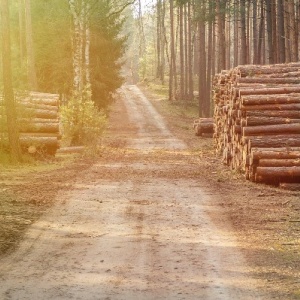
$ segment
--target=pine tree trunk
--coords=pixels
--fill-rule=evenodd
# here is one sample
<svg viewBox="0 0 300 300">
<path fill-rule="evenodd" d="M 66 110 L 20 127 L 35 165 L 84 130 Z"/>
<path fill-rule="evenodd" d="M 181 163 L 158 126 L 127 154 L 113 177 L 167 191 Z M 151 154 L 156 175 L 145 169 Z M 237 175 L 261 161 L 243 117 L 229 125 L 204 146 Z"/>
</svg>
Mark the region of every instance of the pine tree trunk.
<svg viewBox="0 0 300 300">
<path fill-rule="evenodd" d="M 11 55 L 11 41 L 10 34 L 9 5 L 8 0 L 1 0 L 1 13 L 2 45 L 2 59 L 3 75 L 4 97 L 6 112 L 8 132 L 9 145 L 10 149 L 11 158 L 13 162 L 18 162 L 22 161 L 21 150 L 20 146 L 17 120 L 17 116 L 12 82 Z"/>
<path fill-rule="evenodd" d="M 213 3 L 210 2 L 208 3 L 209 7 L 209 13 L 208 32 L 208 41 L 207 54 L 208 52 L 207 59 L 207 84 L 206 88 L 208 101 L 208 106 L 205 112 L 205 114 L 209 115 L 210 111 L 210 94 L 212 82 L 212 72 L 213 74 L 212 65 L 212 61 L 214 56 L 213 47 L 213 24 L 214 20 L 213 15 Z"/>
<path fill-rule="evenodd" d="M 278 20 L 277 24 L 278 28 L 277 30 L 278 34 L 278 41 L 279 61 L 277 62 L 281 63 L 284 63 L 285 61 L 285 45 L 284 26 L 284 7 L 283 0 L 277 0 L 278 14 Z"/>
<path fill-rule="evenodd" d="M 239 38 L 239 20 L 238 16 L 239 8 L 239 1 L 237 0 L 235 4 L 234 13 L 234 66 L 237 66 L 239 63 L 239 48 L 240 50 L 239 43 L 240 39 Z"/>
<path fill-rule="evenodd" d="M 289 5 L 289 29 L 291 45 L 291 61 L 294 62 L 298 61 L 298 47 L 297 42 L 298 44 L 297 37 L 296 31 L 297 33 L 296 26 L 295 11 L 295 7 L 294 0 L 289 0 L 288 7 Z"/>
<path fill-rule="evenodd" d="M 206 89 L 207 85 L 206 78 L 206 45 L 205 40 L 206 42 L 205 21 L 205 2 L 206 1 L 202 0 L 199 8 L 201 17 L 198 23 L 199 46 L 199 115 L 200 117 L 204 116 L 205 112 L 207 112 L 207 99 L 206 97 L 207 93 Z"/>
<path fill-rule="evenodd" d="M 253 51 L 252 49 L 253 55 L 253 64 L 257 64 L 258 62 L 258 51 L 257 53 L 258 47 L 258 40 L 259 32 L 257 24 L 257 15 L 258 11 L 257 0 L 253 0 L 253 27 L 252 25 L 253 31 Z"/>
<path fill-rule="evenodd" d="M 291 62 L 291 45 L 289 36 L 290 34 L 289 21 L 290 23 L 289 6 L 288 0 L 284 0 L 284 27 L 285 45 L 285 52 L 286 62 Z"/>
<path fill-rule="evenodd" d="M 188 23 L 187 8 L 187 4 L 185 4 L 184 7 L 184 58 L 185 64 L 184 68 L 185 74 L 184 79 L 185 77 L 184 88 L 184 95 L 185 103 L 186 103 L 188 99 L 189 75 L 188 54 L 189 56 L 188 51 L 189 47 L 188 46 Z"/>
<path fill-rule="evenodd" d="M 218 26 L 218 53 L 219 51 L 218 60 L 218 71 L 220 71 L 226 69 L 226 45 L 225 24 L 225 18 L 226 0 L 218 0 L 217 2 L 217 6 Z"/>
<path fill-rule="evenodd" d="M 175 51 L 175 47 L 174 28 L 174 5 L 173 0 L 170 0 L 170 60 L 169 64 L 170 68 L 169 75 L 169 100 L 172 101 L 174 100 L 174 89 L 176 93 L 175 86 L 174 88 L 175 82 L 176 70 L 175 63 L 176 65 Z"/>
<path fill-rule="evenodd" d="M 27 65 L 28 71 L 28 80 L 29 88 L 34 91 L 37 90 L 37 81 L 35 65 L 34 48 L 33 43 L 32 30 L 31 13 L 31 9 L 30 0 L 25 0 L 25 14 L 26 34 L 26 41 L 27 53 L 28 67 Z"/>
<path fill-rule="evenodd" d="M 267 25 L 268 41 L 268 45 L 269 55 L 268 60 L 269 58 L 269 63 L 272 64 L 275 62 L 274 56 L 273 45 L 273 38 L 272 19 L 272 5 L 271 0 L 265 0 L 266 2 L 266 13 Z"/>
<path fill-rule="evenodd" d="M 246 22 L 246 0 L 241 0 L 240 4 L 241 4 L 240 8 L 241 26 L 241 54 L 240 63 L 242 64 L 246 64 L 247 62 L 247 41 Z"/>
<path fill-rule="evenodd" d="M 180 42 L 180 101 L 182 101 L 184 100 L 185 84 L 185 76 L 184 55 L 184 25 L 183 10 L 183 6 L 182 4 L 179 8 L 179 26 L 180 38 L 179 36 Z"/>
<path fill-rule="evenodd" d="M 272 26 L 272 42 L 273 42 L 272 46 L 273 52 L 273 56 L 274 60 L 273 63 L 277 63 L 278 61 L 278 53 L 277 49 L 278 49 L 277 35 L 276 31 L 277 25 L 276 5 L 276 0 L 271 0 L 271 8 Z"/>
<path fill-rule="evenodd" d="M 156 78 L 160 78 L 161 76 L 161 40 L 162 42 L 161 33 L 161 7 L 162 5 L 161 0 L 157 0 L 156 8 L 157 12 L 157 17 L 156 15 L 157 20 L 156 25 L 156 43 L 157 61 L 156 74 Z"/>
<path fill-rule="evenodd" d="M 24 26 L 25 28 L 24 15 L 25 10 L 24 7 L 24 2 L 23 0 L 19 0 L 18 8 L 19 12 L 19 39 L 20 57 L 20 65 L 22 66 L 25 61 L 26 57 L 26 50 L 25 39 L 25 35 Z"/>
<path fill-rule="evenodd" d="M 161 74 L 160 79 L 162 84 L 164 84 L 165 78 L 165 69 L 166 58 L 165 54 L 167 41 L 166 43 L 165 21 L 166 5 L 164 0 L 162 5 L 161 24 Z"/>
<path fill-rule="evenodd" d="M 191 101 L 193 100 L 193 92 L 194 88 L 193 81 L 193 54 L 192 35 L 192 21 L 191 8 L 191 4 L 189 1 L 188 6 L 188 79 L 189 77 L 188 88 L 189 92 L 188 96 L 188 100 Z"/>
</svg>

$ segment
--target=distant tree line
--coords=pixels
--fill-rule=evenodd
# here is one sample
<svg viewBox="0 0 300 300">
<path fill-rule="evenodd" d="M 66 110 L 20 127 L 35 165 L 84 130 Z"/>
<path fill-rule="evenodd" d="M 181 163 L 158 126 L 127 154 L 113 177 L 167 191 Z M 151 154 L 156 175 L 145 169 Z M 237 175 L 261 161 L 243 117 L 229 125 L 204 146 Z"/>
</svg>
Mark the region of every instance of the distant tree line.
<svg viewBox="0 0 300 300">
<path fill-rule="evenodd" d="M 272 64 L 298 61 L 300 44 L 299 36 L 300 30 L 300 0 L 217 0 L 213 1 L 207 0 L 157 0 L 152 12 L 154 19 L 152 26 L 156 28 L 153 32 L 156 38 L 149 41 L 155 44 L 153 53 L 156 63 L 156 72 L 151 74 L 164 84 L 166 75 L 169 81 L 169 100 L 174 101 L 182 101 L 186 103 L 192 100 L 194 90 L 199 90 L 199 114 L 207 117 L 210 113 L 210 96 L 212 76 L 224 69 L 228 69 L 241 64 Z"/>
</svg>

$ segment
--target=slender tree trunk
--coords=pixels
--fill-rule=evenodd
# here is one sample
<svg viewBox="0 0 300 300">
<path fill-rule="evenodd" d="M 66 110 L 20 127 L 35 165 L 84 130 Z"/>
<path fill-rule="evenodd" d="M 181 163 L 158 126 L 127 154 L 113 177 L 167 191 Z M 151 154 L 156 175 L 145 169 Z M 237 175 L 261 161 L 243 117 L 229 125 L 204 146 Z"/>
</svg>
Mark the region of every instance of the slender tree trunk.
<svg viewBox="0 0 300 300">
<path fill-rule="evenodd" d="M 258 47 L 258 40 L 259 32 L 257 24 L 257 0 L 253 0 L 253 23 L 252 27 L 253 33 L 253 51 L 252 49 L 253 55 L 253 64 L 257 64 L 258 63 L 258 59 L 257 55 L 258 55 L 257 51 Z"/>
<path fill-rule="evenodd" d="M 19 134 L 18 129 L 16 108 L 13 89 L 12 80 L 11 55 L 10 21 L 9 18 L 10 14 L 9 9 L 9 4 L 8 0 L 1 0 L 1 13 L 2 45 L 2 60 L 3 74 L 4 96 L 4 100 L 6 111 L 9 145 L 10 149 L 11 159 L 14 162 L 22 162 L 21 150 L 19 140 Z"/>
<path fill-rule="evenodd" d="M 162 39 L 161 28 L 161 18 L 162 4 L 161 0 L 157 0 L 156 9 L 157 7 L 157 14 L 156 19 L 157 17 L 156 28 L 156 43 L 157 61 L 156 78 L 160 78 L 161 76 L 161 43 Z"/>
<path fill-rule="evenodd" d="M 278 62 L 280 63 L 284 63 L 285 61 L 285 45 L 284 26 L 284 5 L 283 0 L 277 0 L 278 13 L 278 17 L 277 28 L 278 35 L 277 40 L 278 38 L 278 45 L 279 57 L 278 55 L 279 60 Z"/>
<path fill-rule="evenodd" d="M 73 85 L 74 91 L 77 91 L 79 95 L 81 91 L 82 75 L 82 58 L 81 37 L 81 32 L 79 16 L 76 9 L 75 4 L 76 3 L 70 1 L 73 23 L 73 74 L 74 80 Z"/>
<path fill-rule="evenodd" d="M 69 0 L 69 5 L 73 23 L 73 84 L 73 88 L 77 95 L 81 97 L 83 90 L 85 86 L 90 85 L 90 40 L 89 17 L 89 4 L 84 0 L 79 1 Z"/>
<path fill-rule="evenodd" d="M 169 67 L 170 65 L 169 80 L 169 100 L 172 101 L 174 100 L 174 90 L 176 94 L 176 91 L 175 84 L 176 70 L 176 66 L 175 47 L 174 26 L 174 5 L 173 0 L 170 0 L 170 60 Z"/>
<path fill-rule="evenodd" d="M 240 60 L 241 64 L 247 64 L 247 39 L 246 20 L 246 2 L 245 0 L 241 0 L 240 3 L 241 3 L 240 7 L 241 25 L 241 56 Z"/>
<path fill-rule="evenodd" d="M 214 76 L 215 75 L 217 70 L 216 69 L 216 59 L 217 59 L 216 55 L 217 41 L 216 43 L 217 38 L 216 33 L 216 20 L 214 16 L 212 27 L 213 25 L 212 33 L 213 31 L 212 42 L 212 68 L 211 66 L 212 72 L 212 76 Z"/>
<path fill-rule="evenodd" d="M 277 63 L 278 61 L 278 53 L 277 49 L 278 49 L 277 35 L 276 31 L 277 25 L 276 5 L 276 0 L 271 0 L 271 9 L 272 27 L 272 43 L 273 41 L 272 47 L 273 51 L 274 63 Z"/>
<path fill-rule="evenodd" d="M 202 0 L 200 5 L 200 19 L 198 23 L 199 45 L 199 115 L 200 117 L 206 114 L 207 112 L 207 99 L 206 94 L 207 96 L 206 86 L 207 88 L 206 75 L 207 70 L 206 61 L 206 42 L 205 21 L 205 2 L 206 1 Z"/>
<path fill-rule="evenodd" d="M 161 25 L 161 75 L 160 79 L 162 84 L 164 84 L 165 78 L 165 68 L 166 58 L 165 54 L 167 41 L 166 37 L 165 22 L 166 6 L 165 1 L 163 1 L 162 6 Z"/>
<path fill-rule="evenodd" d="M 274 45 L 273 38 L 273 31 L 272 24 L 273 26 L 272 20 L 273 16 L 272 15 L 272 4 L 271 0 L 265 0 L 266 2 L 266 14 L 267 24 L 268 42 L 268 47 L 269 55 L 268 60 L 269 58 L 269 63 L 272 64 L 275 62 L 274 52 L 273 45 Z"/>
<path fill-rule="evenodd" d="M 192 21 L 191 8 L 191 4 L 192 3 L 188 2 L 188 79 L 189 77 L 188 88 L 189 92 L 188 96 L 188 100 L 191 101 L 193 100 L 193 92 L 194 88 L 193 81 L 193 54 L 192 35 Z"/>
<path fill-rule="evenodd" d="M 231 14 L 227 14 L 225 23 L 226 45 L 226 68 L 228 71 L 231 67 Z M 227 0 L 227 4 L 230 5 L 230 1 L 232 0 Z"/>
<path fill-rule="evenodd" d="M 289 29 L 291 45 L 291 60 L 294 62 L 298 61 L 298 45 L 297 32 L 296 27 L 297 27 L 296 23 L 296 19 L 295 8 L 294 0 L 289 0 L 288 7 L 289 5 Z"/>
<path fill-rule="evenodd" d="M 25 13 L 26 33 L 26 37 L 27 55 L 28 67 L 27 65 L 28 71 L 28 80 L 29 88 L 32 90 L 37 90 L 38 87 L 37 82 L 36 72 L 35 65 L 35 61 L 34 50 L 32 33 L 31 10 L 30 0 L 25 0 Z"/>
<path fill-rule="evenodd" d="M 251 48 L 251 44 L 253 40 L 252 31 L 251 33 L 252 28 L 250 25 L 250 20 L 251 6 L 251 2 L 249 1 L 247 1 L 246 22 L 246 58 L 246 63 L 249 64 L 250 62 L 251 53 L 250 53 Z"/>
<path fill-rule="evenodd" d="M 262 56 L 264 51 L 263 51 L 264 33 L 264 26 L 265 22 L 264 11 L 264 0 L 261 0 L 260 15 L 259 35 L 258 38 L 257 55 L 256 54 L 257 60 L 256 59 L 258 65 L 263 63 Z"/>
<path fill-rule="evenodd" d="M 185 92 L 185 74 L 184 55 L 184 26 L 183 9 L 183 5 L 180 5 L 179 10 L 179 19 L 180 43 L 180 101 L 182 101 L 184 100 Z"/>
<path fill-rule="evenodd" d="M 208 4 L 209 6 L 209 13 L 208 30 L 208 34 L 207 61 L 207 85 L 206 87 L 208 103 L 208 108 L 207 106 L 205 112 L 208 116 L 210 112 L 210 99 L 212 80 L 212 72 L 213 74 L 212 65 L 213 67 L 212 61 L 214 56 L 213 47 L 213 27 L 214 19 L 213 15 L 214 9 L 214 5 L 210 0 Z"/>
<path fill-rule="evenodd" d="M 240 50 L 239 43 L 240 39 L 239 34 L 239 19 L 238 15 L 239 13 L 239 0 L 236 0 L 234 11 L 234 66 L 237 66 L 239 63 L 239 48 Z"/>
<path fill-rule="evenodd" d="M 90 4 L 88 3 L 86 4 L 85 21 L 86 26 L 85 29 L 85 52 L 84 50 L 85 56 L 85 67 L 84 65 L 85 73 L 85 85 L 89 87 L 90 87 L 91 83 L 90 78 L 90 42 L 91 44 L 90 37 L 91 39 L 90 32 L 89 20 L 88 15 L 89 17 Z"/>
<path fill-rule="evenodd" d="M 25 28 L 24 15 L 25 10 L 24 7 L 24 0 L 19 0 L 18 8 L 19 20 L 19 39 L 20 57 L 20 61 L 21 67 L 25 61 L 26 57 L 26 48 L 25 37 L 25 33 L 24 26 Z"/>
<path fill-rule="evenodd" d="M 189 72 L 188 55 L 189 57 L 188 48 L 189 50 L 188 41 L 188 21 L 187 8 L 187 4 L 185 4 L 184 7 L 184 53 L 185 69 L 184 67 L 185 73 L 184 94 L 185 102 L 187 102 L 188 98 L 188 93 L 189 93 L 188 89 L 189 85 Z"/>
<path fill-rule="evenodd" d="M 290 30 L 289 26 L 290 22 L 289 3 L 288 0 L 284 0 L 284 25 L 285 43 L 285 52 L 286 62 L 291 62 L 291 51 L 290 34 Z"/>
<path fill-rule="evenodd" d="M 226 67 L 226 45 L 225 24 L 225 18 L 226 0 L 217 0 L 217 6 L 218 26 L 218 71 L 224 70 Z"/>
</svg>

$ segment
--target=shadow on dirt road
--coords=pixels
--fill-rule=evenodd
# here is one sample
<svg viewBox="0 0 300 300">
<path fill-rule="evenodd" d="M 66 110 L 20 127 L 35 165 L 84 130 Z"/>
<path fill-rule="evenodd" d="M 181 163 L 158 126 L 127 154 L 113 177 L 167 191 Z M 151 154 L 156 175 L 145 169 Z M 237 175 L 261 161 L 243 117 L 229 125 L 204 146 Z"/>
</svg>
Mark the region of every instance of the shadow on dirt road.
<svg viewBox="0 0 300 300">
<path fill-rule="evenodd" d="M 263 282 L 253 278 L 253 271 L 247 265 L 228 221 L 214 200 L 215 194 L 207 192 L 209 187 L 199 182 L 198 177 L 203 176 L 186 144 L 171 134 L 162 117 L 139 89 L 135 86 L 124 86 L 120 91 L 120 96 L 113 109 L 109 131 L 105 143 L 111 147 L 111 153 L 94 163 L 90 168 L 79 173 L 71 191 L 61 191 L 57 197 L 57 204 L 44 216 L 30 227 L 18 250 L 1 261 L 0 299 L 88 299 L 135 300 L 184 299 L 188 300 L 203 299 L 209 300 L 260 299 L 271 299 L 262 293 Z"/>
</svg>

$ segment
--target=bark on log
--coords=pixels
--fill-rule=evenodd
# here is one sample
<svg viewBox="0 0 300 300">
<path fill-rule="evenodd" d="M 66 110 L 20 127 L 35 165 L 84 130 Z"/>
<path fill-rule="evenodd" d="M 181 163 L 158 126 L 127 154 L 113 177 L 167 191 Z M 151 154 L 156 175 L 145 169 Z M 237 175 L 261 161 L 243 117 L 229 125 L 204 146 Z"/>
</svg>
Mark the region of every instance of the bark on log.
<svg viewBox="0 0 300 300">
<path fill-rule="evenodd" d="M 300 124 L 296 123 L 297 124 L 287 124 L 273 125 L 259 126 L 247 127 L 243 127 L 242 132 L 243 130 L 243 136 L 252 136 L 265 135 L 282 134 L 286 133 L 287 134 L 291 134 L 296 133 L 294 134 L 300 133 Z"/>
<path fill-rule="evenodd" d="M 201 118 L 194 120 L 193 127 L 195 130 L 196 128 L 198 125 L 198 124 L 203 123 L 212 123 L 212 124 L 214 123 L 214 119 L 212 118 Z"/>
<path fill-rule="evenodd" d="M 291 94 L 279 95 L 265 95 L 245 96 L 241 97 L 241 104 L 244 105 L 255 105 L 276 104 L 281 104 L 296 103 L 300 103 L 300 94 L 292 93 Z"/>
<path fill-rule="evenodd" d="M 24 122 L 20 128 L 20 132 L 31 133 L 58 133 L 59 131 L 59 124 L 57 123 L 30 123 L 24 124 Z"/>
<path fill-rule="evenodd" d="M 299 147 L 287 148 L 283 147 L 281 148 L 253 148 L 251 149 L 250 160 L 250 165 L 252 165 L 256 163 L 261 159 L 296 159 L 300 158 L 300 149 Z"/>
<path fill-rule="evenodd" d="M 238 74 L 243 77 L 247 76 L 251 76 L 261 74 L 266 74 L 283 73 L 296 72 L 300 69 L 299 68 L 298 66 L 285 66 L 287 67 L 279 66 L 267 66 L 269 67 L 255 66 L 246 65 L 244 66 L 239 66 L 237 71 L 235 72 Z"/>
<path fill-rule="evenodd" d="M 245 111 L 244 113 L 245 117 L 257 116 L 258 117 L 277 117 L 290 118 L 299 119 L 300 117 L 300 111 L 292 111 L 294 110 L 288 111 L 289 110 L 282 111 L 268 110 L 264 110 L 262 111 Z"/>
<path fill-rule="evenodd" d="M 257 166 L 264 167 L 285 167 L 300 166 L 300 159 L 260 159 L 259 161 L 259 165 Z"/>
<path fill-rule="evenodd" d="M 237 79 L 237 83 L 256 84 L 256 83 L 261 84 L 298 84 L 300 83 L 300 79 L 298 78 L 277 78 L 259 77 L 245 77 Z"/>
<path fill-rule="evenodd" d="M 37 118 L 20 118 L 19 120 L 19 124 L 37 123 L 59 123 L 59 119 L 53 119 Z"/>
<path fill-rule="evenodd" d="M 47 110 L 51 111 L 58 112 L 58 107 L 56 106 L 42 104 L 29 102 L 23 102 L 18 104 L 20 108 L 25 108 L 40 109 Z"/>
<path fill-rule="evenodd" d="M 46 153 L 51 155 L 55 155 L 56 152 L 59 147 L 59 142 L 57 138 L 53 137 L 22 137 L 21 135 L 20 139 L 20 143 L 22 148 L 33 153 L 36 151 L 39 152 Z M 31 150 L 33 147 L 34 151 Z"/>
<path fill-rule="evenodd" d="M 20 133 L 20 137 L 29 138 L 31 137 L 36 138 L 52 138 L 61 139 L 61 137 L 62 137 L 60 133 L 34 133 L 22 132 L 24 133 Z"/>
<path fill-rule="evenodd" d="M 33 117 L 40 118 L 53 119 L 57 119 L 58 117 L 58 113 L 54 111 L 47 110 L 41 109 L 35 109 L 25 108 L 19 112 L 22 118 L 23 117 Z"/>
<path fill-rule="evenodd" d="M 59 104 L 59 100 L 54 98 L 29 98 L 22 102 L 28 102 L 36 104 L 41 104 L 43 105 L 56 106 L 56 108 Z"/>
<path fill-rule="evenodd" d="M 59 94 L 44 93 L 40 92 L 30 91 L 29 93 L 31 97 L 47 98 L 53 98 L 57 99 L 59 98 Z"/>
<path fill-rule="evenodd" d="M 241 124 L 243 127 L 250 126 L 273 125 L 280 124 L 285 124 L 300 123 L 300 119 L 281 118 L 279 117 L 259 117 L 253 116 L 251 117 L 246 117 L 246 119 L 241 120 Z"/>
<path fill-rule="evenodd" d="M 40 147 L 50 146 L 51 147 L 58 147 L 59 143 L 59 141 L 54 137 L 32 137 L 34 136 L 29 137 L 25 137 L 21 136 L 20 139 L 21 145 L 26 146 L 30 146 L 32 145 Z"/>
<path fill-rule="evenodd" d="M 241 98 L 241 96 L 250 95 L 261 95 L 280 94 L 285 94 L 296 93 L 300 93 L 300 86 L 287 86 L 285 87 L 280 87 L 260 88 L 255 89 L 251 88 L 247 88 L 241 89 L 243 88 L 238 89 L 238 94 Z"/>
<path fill-rule="evenodd" d="M 300 109 L 300 103 L 291 103 L 289 104 L 273 104 L 255 105 L 241 105 L 241 110 L 247 111 L 270 111 L 274 110 L 277 111 L 292 110 L 299 111 Z"/>
<path fill-rule="evenodd" d="M 295 180 L 295 181 L 300 179 L 300 168 L 299 166 L 287 167 L 259 167 L 259 165 L 256 169 L 256 173 L 255 180 L 259 182 L 270 181 L 279 182 L 283 180 L 286 180 L 291 181 Z"/>
<path fill-rule="evenodd" d="M 223 161 L 234 169 L 241 169 L 245 171 L 248 179 L 255 181 L 259 160 L 264 163 L 263 159 L 275 159 L 281 162 L 271 162 L 279 167 L 298 167 L 297 159 L 300 159 L 300 78 L 300 62 L 291 64 L 282 64 L 267 66 L 239 66 L 229 71 L 223 71 L 221 75 L 216 75 L 214 79 L 213 97 L 215 105 L 214 113 L 215 121 L 215 129 L 214 136 L 217 153 L 223 153 Z M 281 176 L 274 180 L 277 184 Z M 295 176 L 287 179 L 294 180 Z"/>
<path fill-rule="evenodd" d="M 199 136 L 205 133 L 212 134 L 213 134 L 214 130 L 214 123 L 206 122 L 204 123 L 199 123 L 196 128 L 196 135 Z"/>
<path fill-rule="evenodd" d="M 286 135 L 264 136 L 257 136 L 243 137 L 243 142 L 244 144 L 248 143 L 248 151 L 249 151 L 253 148 L 270 148 L 291 147 L 300 147 L 300 134 L 296 134 L 298 135 Z"/>
<path fill-rule="evenodd" d="M 53 155 L 59 147 L 59 140 L 61 136 L 59 133 L 58 107 L 59 101 L 59 96 L 50 94 L 42 93 L 32 92 L 28 94 L 16 94 L 17 108 L 19 117 L 20 135 L 20 144 L 23 149 L 27 149 L 31 153 L 38 152 L 51 154 Z M 4 120 L 5 115 L 1 116 L 2 111 L 1 106 L 3 102 L 0 95 L 0 117 Z"/>
</svg>

